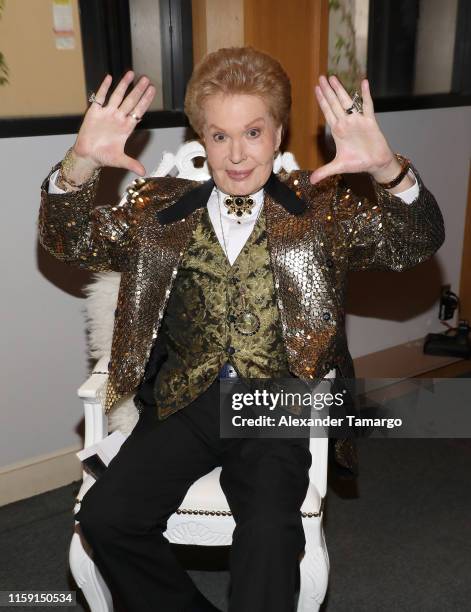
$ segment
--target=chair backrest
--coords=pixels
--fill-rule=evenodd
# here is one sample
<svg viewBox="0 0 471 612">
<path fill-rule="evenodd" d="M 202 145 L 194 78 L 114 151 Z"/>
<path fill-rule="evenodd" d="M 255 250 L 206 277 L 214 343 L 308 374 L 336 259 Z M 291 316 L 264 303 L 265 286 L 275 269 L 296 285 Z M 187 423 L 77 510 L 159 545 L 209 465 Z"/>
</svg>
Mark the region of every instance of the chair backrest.
<svg viewBox="0 0 471 612">
<path fill-rule="evenodd" d="M 164 152 L 160 163 L 150 176 L 161 177 L 170 175 L 185 179 L 200 181 L 204 181 L 209 179 L 210 175 L 207 163 L 205 150 L 199 141 L 188 141 L 180 146 L 176 154 L 169 152 Z M 274 161 L 274 172 L 279 173 L 282 169 L 289 172 L 300 168 L 291 152 L 284 152 L 277 155 Z M 200 166 L 195 166 L 195 160 L 200 158 L 205 161 Z M 124 202 L 127 194 L 125 194 L 120 202 Z"/>
</svg>

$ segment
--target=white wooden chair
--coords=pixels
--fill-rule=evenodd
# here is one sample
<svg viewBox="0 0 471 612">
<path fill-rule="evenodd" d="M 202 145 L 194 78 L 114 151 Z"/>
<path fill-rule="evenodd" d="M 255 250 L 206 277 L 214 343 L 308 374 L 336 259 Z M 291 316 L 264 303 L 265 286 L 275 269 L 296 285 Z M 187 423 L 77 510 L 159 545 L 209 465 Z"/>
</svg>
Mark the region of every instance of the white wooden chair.
<svg viewBox="0 0 471 612">
<path fill-rule="evenodd" d="M 78 390 L 79 397 L 83 400 L 85 415 L 85 448 L 100 441 L 113 431 L 119 429 L 127 435 L 137 421 L 138 414 L 130 395 L 108 415 L 104 414 L 100 399 L 107 373 L 114 315 L 120 275 L 113 272 L 97 274 L 97 279 L 88 289 L 87 309 L 92 337 L 91 342 L 92 356 L 98 359 L 92 374 Z M 305 553 L 300 563 L 300 587 L 297 612 L 315 612 L 324 599 L 328 584 L 329 560 L 322 526 L 324 501 L 326 494 L 328 438 L 314 438 L 310 438 L 310 451 L 312 455 L 312 465 L 309 472 L 310 483 L 306 497 L 301 509 L 306 540 Z M 207 546 L 231 545 L 235 523 L 219 482 L 221 468 L 217 467 L 213 471 L 202 477 L 191 486 L 179 509 L 170 517 L 165 535 L 171 543 Z M 113 606 L 110 592 L 98 569 L 93 562 L 93 553 L 80 531 L 76 521 L 69 554 L 70 568 L 76 582 L 83 592 L 92 612 L 112 612 Z M 203 147 L 198 142 L 188 142 L 181 146 L 176 155 L 165 153 L 153 176 L 164 176 L 172 173 L 179 177 L 205 181 L 209 176 L 207 164 L 197 169 L 193 162 L 196 157 L 206 157 Z M 282 167 L 288 171 L 299 168 L 291 153 L 284 153 L 275 160 L 274 172 L 279 172 Z M 96 480 L 84 470 L 82 485 L 78 494 L 74 513 L 78 512 L 82 498 Z M 104 293 L 107 313 L 97 305 Z"/>
</svg>

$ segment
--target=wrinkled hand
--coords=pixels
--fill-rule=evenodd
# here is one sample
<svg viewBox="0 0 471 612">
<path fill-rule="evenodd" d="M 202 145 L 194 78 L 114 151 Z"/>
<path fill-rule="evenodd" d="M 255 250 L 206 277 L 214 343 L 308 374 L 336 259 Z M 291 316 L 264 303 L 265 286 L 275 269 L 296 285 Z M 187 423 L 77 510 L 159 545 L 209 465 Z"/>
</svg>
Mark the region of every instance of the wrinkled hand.
<svg viewBox="0 0 471 612">
<path fill-rule="evenodd" d="M 107 104 L 102 106 L 96 102 L 91 103 L 85 115 L 74 145 L 72 150 L 79 159 L 86 160 L 90 166 L 109 166 L 127 169 L 141 176 L 145 175 L 145 168 L 139 161 L 125 154 L 124 149 L 126 141 L 139 122 L 128 114 L 135 113 L 138 117 L 142 117 L 149 107 L 155 95 L 156 89 L 144 75 L 125 98 L 124 94 L 134 77 L 133 71 L 128 71 L 119 82 L 111 95 Z M 104 102 L 112 81 L 111 75 L 107 75 L 102 82 L 96 94 L 96 99 L 100 102 Z"/>
<path fill-rule="evenodd" d="M 315 88 L 317 99 L 329 126 L 336 145 L 336 156 L 331 162 L 317 169 L 311 175 L 310 180 L 313 185 L 329 176 L 339 173 L 346 173 L 367 172 L 377 177 L 387 175 L 390 168 L 397 165 L 397 161 L 375 119 L 373 103 L 370 93 L 368 81 L 364 78 L 361 83 L 361 94 L 363 101 L 363 113 L 354 112 L 350 114 L 345 113 L 345 109 L 349 108 L 352 104 L 352 99 L 335 76 L 331 76 L 328 81 L 325 76 L 320 76 L 319 81 L 320 85 Z"/>
</svg>

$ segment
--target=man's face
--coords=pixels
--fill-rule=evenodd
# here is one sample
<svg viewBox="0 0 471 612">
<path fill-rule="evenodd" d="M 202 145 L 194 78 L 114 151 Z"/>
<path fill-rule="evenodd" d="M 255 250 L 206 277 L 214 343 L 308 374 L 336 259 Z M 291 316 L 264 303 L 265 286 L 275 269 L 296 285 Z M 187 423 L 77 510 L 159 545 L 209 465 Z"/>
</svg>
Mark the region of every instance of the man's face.
<svg viewBox="0 0 471 612">
<path fill-rule="evenodd" d="M 218 188 L 227 194 L 238 195 L 247 195 L 258 191 L 267 181 L 272 171 L 275 151 L 279 148 L 281 137 L 281 126 L 276 126 L 264 100 L 255 95 L 235 94 L 226 95 L 221 93 L 207 98 L 203 107 L 205 120 L 202 135 L 212 176 Z"/>
</svg>

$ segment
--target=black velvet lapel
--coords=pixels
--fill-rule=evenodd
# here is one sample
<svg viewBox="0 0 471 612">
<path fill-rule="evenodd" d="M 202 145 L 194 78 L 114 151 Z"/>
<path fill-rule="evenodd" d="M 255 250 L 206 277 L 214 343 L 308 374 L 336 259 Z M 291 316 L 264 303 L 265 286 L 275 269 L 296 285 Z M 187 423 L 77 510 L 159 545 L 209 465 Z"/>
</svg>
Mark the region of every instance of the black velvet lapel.
<svg viewBox="0 0 471 612">
<path fill-rule="evenodd" d="M 272 173 L 264 187 L 268 194 L 276 201 L 282 205 L 289 213 L 297 215 L 301 214 L 306 209 L 307 205 L 305 201 L 297 196 L 295 192 L 291 189 L 273 173 Z"/>
<path fill-rule="evenodd" d="M 199 208 L 206 205 L 214 187 L 214 183 L 213 178 L 209 180 L 189 191 L 185 195 L 172 205 L 156 213 L 161 224 L 167 224 L 184 218 Z M 289 213 L 297 215 L 302 213 L 306 208 L 306 202 L 297 196 L 294 191 L 281 181 L 272 173 L 264 187 L 267 192 L 272 198 L 283 206 Z"/>
<path fill-rule="evenodd" d="M 211 178 L 183 195 L 179 200 L 170 206 L 162 210 L 157 212 L 157 216 L 161 224 L 167 224 L 181 219 L 186 217 L 197 209 L 206 205 L 214 187 L 214 180 Z"/>
</svg>

